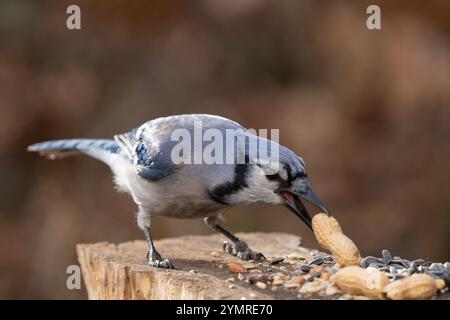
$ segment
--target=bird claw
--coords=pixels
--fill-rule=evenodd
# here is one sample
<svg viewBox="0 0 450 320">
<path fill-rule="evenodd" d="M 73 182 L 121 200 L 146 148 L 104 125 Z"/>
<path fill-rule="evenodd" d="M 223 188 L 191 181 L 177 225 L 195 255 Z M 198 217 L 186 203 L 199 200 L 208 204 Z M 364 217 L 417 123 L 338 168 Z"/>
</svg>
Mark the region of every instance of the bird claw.
<svg viewBox="0 0 450 320">
<path fill-rule="evenodd" d="M 170 269 L 174 269 L 173 265 L 169 259 L 162 259 L 161 255 L 157 252 L 155 251 L 151 252 L 153 253 L 147 252 L 147 259 L 149 260 L 148 265 L 154 267 L 159 268 Z"/>
<path fill-rule="evenodd" d="M 225 241 L 223 245 L 223 251 L 226 252 L 243 260 L 253 260 L 257 261 L 262 259 L 266 259 L 264 255 L 262 253 L 251 250 L 248 246 L 244 241 L 240 240 L 234 244 L 228 243 L 230 242 Z"/>
<path fill-rule="evenodd" d="M 156 267 L 156 268 L 173 269 L 173 265 L 169 259 L 165 259 L 163 260 L 157 260 L 149 261 L 149 266 Z"/>
</svg>

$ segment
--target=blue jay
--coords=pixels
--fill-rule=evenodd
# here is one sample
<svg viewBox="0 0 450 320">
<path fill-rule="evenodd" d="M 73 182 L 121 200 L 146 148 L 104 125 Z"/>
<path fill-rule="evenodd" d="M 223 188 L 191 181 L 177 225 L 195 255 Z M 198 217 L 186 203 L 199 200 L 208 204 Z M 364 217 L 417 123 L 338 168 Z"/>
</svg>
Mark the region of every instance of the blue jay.
<svg viewBox="0 0 450 320">
<path fill-rule="evenodd" d="M 194 123 L 201 121 L 202 130 L 213 129 L 224 134 L 229 129 L 243 132 L 256 138 L 251 141 L 262 142 L 263 138 L 251 134 L 238 123 L 222 117 L 203 114 L 169 116 L 152 120 L 127 133 L 114 136 L 114 140 L 86 139 L 73 139 L 42 142 L 29 146 L 27 150 L 41 153 L 51 159 L 55 159 L 78 153 L 84 153 L 107 164 L 113 172 L 119 190 L 129 193 L 138 207 L 137 224 L 144 231 L 148 246 L 147 258 L 150 266 L 165 268 L 173 268 L 171 261 L 163 258 L 154 247 L 151 234 L 151 218 L 158 215 L 177 218 L 193 218 L 202 217 L 207 225 L 227 237 L 231 242 L 225 241 L 223 250 L 244 260 L 258 260 L 265 257 L 260 253 L 251 250 L 246 243 L 221 225 L 220 212 L 233 205 L 250 205 L 263 203 L 284 205 L 311 228 L 311 218 L 301 199 L 308 201 L 323 211 L 329 213 L 325 206 L 312 190 L 308 178 L 304 161 L 288 148 L 277 144 L 279 148 L 278 167 L 277 171 L 269 170 L 267 162 L 249 161 L 248 142 L 245 148 L 235 146 L 236 155 L 244 155 L 245 161 L 241 163 L 227 163 L 197 164 L 175 163 L 172 159 L 172 151 L 178 142 L 171 137 L 175 129 L 183 129 L 194 135 Z"/>
</svg>

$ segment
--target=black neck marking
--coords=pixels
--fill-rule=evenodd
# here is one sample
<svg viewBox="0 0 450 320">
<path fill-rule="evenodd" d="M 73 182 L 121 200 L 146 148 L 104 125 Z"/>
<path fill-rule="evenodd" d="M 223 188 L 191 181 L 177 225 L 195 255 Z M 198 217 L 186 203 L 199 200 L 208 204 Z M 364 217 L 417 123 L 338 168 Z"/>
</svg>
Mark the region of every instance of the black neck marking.
<svg viewBox="0 0 450 320">
<path fill-rule="evenodd" d="M 249 169 L 249 164 L 237 164 L 234 171 L 234 177 L 233 181 L 224 183 L 215 187 L 211 190 L 208 191 L 208 194 L 211 199 L 219 203 L 227 205 L 230 204 L 226 200 L 227 197 L 232 194 L 237 192 L 242 189 L 248 187 L 248 183 L 247 183 L 246 179 Z"/>
</svg>

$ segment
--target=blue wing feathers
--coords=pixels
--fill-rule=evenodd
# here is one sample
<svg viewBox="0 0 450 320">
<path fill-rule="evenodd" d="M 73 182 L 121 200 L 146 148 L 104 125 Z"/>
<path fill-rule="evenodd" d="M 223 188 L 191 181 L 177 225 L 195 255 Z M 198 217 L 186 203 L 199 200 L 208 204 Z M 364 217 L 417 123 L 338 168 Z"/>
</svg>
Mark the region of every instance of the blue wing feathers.
<svg viewBox="0 0 450 320">
<path fill-rule="evenodd" d="M 199 114 L 200 115 L 182 115 L 160 118 L 148 122 L 124 134 L 115 135 L 113 140 L 76 139 L 48 141 L 35 144 L 28 147 L 28 151 L 34 151 L 53 159 L 60 158 L 81 152 L 104 162 L 109 165 L 114 164 L 118 157 L 128 160 L 130 164 L 136 166 L 136 173 L 143 178 L 152 181 L 161 179 L 172 174 L 183 165 L 173 163 L 171 156 L 171 151 L 174 145 L 179 142 L 171 140 L 171 135 L 175 129 L 179 128 L 188 130 L 192 132 L 194 123 L 197 119 L 203 121 L 205 128 L 219 128 L 224 131 L 227 128 L 244 128 L 231 120 L 215 116 Z"/>
</svg>

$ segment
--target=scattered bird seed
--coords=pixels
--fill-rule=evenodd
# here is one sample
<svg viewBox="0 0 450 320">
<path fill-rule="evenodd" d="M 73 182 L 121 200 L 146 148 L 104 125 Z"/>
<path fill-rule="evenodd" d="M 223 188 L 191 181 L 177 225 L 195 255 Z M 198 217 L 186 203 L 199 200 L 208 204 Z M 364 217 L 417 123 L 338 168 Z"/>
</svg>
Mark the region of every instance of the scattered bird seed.
<svg viewBox="0 0 450 320">
<path fill-rule="evenodd" d="M 444 272 L 444 268 L 443 264 L 437 263 L 433 263 L 432 265 L 431 263 L 430 269 L 431 271 L 435 271 Z"/>
<path fill-rule="evenodd" d="M 298 283 L 294 283 L 288 282 L 286 283 L 284 283 L 284 287 L 287 288 L 297 288 L 301 286 L 302 285 Z"/>
<path fill-rule="evenodd" d="M 284 286 L 289 287 L 298 287 L 304 284 L 306 281 L 305 277 L 301 276 L 296 276 L 289 280 L 289 282 Z"/>
<path fill-rule="evenodd" d="M 383 250 L 382 249 L 383 263 L 384 261 L 385 265 L 389 265 L 389 264 L 392 259 L 392 255 L 389 250 L 385 250 L 387 249 Z"/>
<path fill-rule="evenodd" d="M 302 272 L 306 273 L 310 271 L 311 267 L 310 265 L 306 264 L 305 264 L 301 266 L 300 269 Z"/>
<path fill-rule="evenodd" d="M 322 273 L 319 271 L 317 271 L 308 278 L 307 281 L 310 282 L 314 281 L 314 279 L 320 277 Z"/>
<path fill-rule="evenodd" d="M 313 266 L 309 272 L 310 275 L 311 273 L 311 275 L 319 271 L 322 272 L 326 271 L 326 269 L 322 266 Z"/>
<path fill-rule="evenodd" d="M 443 276 L 443 280 L 445 281 L 446 285 L 446 286 L 450 288 L 450 276 L 448 273 Z"/>
<path fill-rule="evenodd" d="M 242 273 L 246 271 L 246 268 L 242 265 L 239 263 L 233 262 L 228 264 L 228 271 L 232 273 Z M 221 268 L 219 265 L 220 270 L 221 269 L 223 268 L 223 264 Z"/>
<path fill-rule="evenodd" d="M 267 287 L 266 283 L 262 282 L 258 282 L 260 281 L 256 282 L 256 286 L 261 289 L 266 289 Z"/>
<path fill-rule="evenodd" d="M 370 263 L 368 267 L 376 268 L 378 269 L 384 267 L 384 264 L 382 263 Z"/>
<path fill-rule="evenodd" d="M 248 270 L 253 269 L 254 269 L 258 266 L 253 263 L 249 263 L 251 262 L 242 264 L 243 267 Z"/>
<path fill-rule="evenodd" d="M 411 264 L 411 262 L 407 260 L 401 259 L 395 259 L 391 261 L 391 265 L 398 265 L 400 269 L 401 268 L 409 268 Z"/>
<path fill-rule="evenodd" d="M 325 282 L 315 281 L 313 282 L 308 282 L 303 285 L 299 291 L 299 293 L 312 294 L 318 294 L 326 289 L 327 285 Z"/>
<path fill-rule="evenodd" d="M 424 273 L 429 275 L 436 279 L 443 279 L 446 283 L 450 283 L 450 266 L 449 262 L 444 263 L 436 263 L 428 262 L 423 259 L 417 259 L 412 261 L 396 256 L 393 257 L 389 250 L 382 250 L 382 258 L 379 258 L 371 256 L 364 257 L 361 261 L 361 267 L 366 268 L 375 268 L 387 273 L 388 277 L 392 278 L 395 280 L 417 273 Z"/>
<path fill-rule="evenodd" d="M 255 284 L 259 282 L 268 282 L 273 280 L 273 276 L 269 274 L 261 272 L 253 272 L 249 274 L 248 273 L 246 280 L 251 284 Z"/>
<path fill-rule="evenodd" d="M 383 259 L 382 259 L 375 257 L 371 256 L 367 256 L 361 260 L 361 267 L 366 268 L 373 264 L 377 264 L 376 265 L 380 264 L 384 265 Z"/>
<path fill-rule="evenodd" d="M 406 276 L 399 274 L 395 274 L 393 277 L 394 282 L 396 280 L 404 279 Z"/>
<path fill-rule="evenodd" d="M 278 286 L 282 285 L 285 281 L 281 280 L 274 280 L 272 283 L 273 286 Z"/>
<path fill-rule="evenodd" d="M 324 259 L 322 257 L 319 257 L 315 258 L 308 263 L 308 265 L 312 266 L 315 265 L 320 265 L 324 263 Z"/>
<path fill-rule="evenodd" d="M 273 265 L 278 264 L 282 262 L 287 258 L 285 257 L 279 257 L 277 258 L 276 258 L 272 260 L 270 262 L 269 261 L 270 265 Z"/>
<path fill-rule="evenodd" d="M 322 280 L 328 281 L 330 278 L 330 273 L 326 272 L 323 272 L 320 277 Z"/>
<path fill-rule="evenodd" d="M 286 258 L 289 260 L 305 260 L 305 258 L 302 254 L 298 253 L 291 253 L 293 254 L 289 254 Z"/>
</svg>

